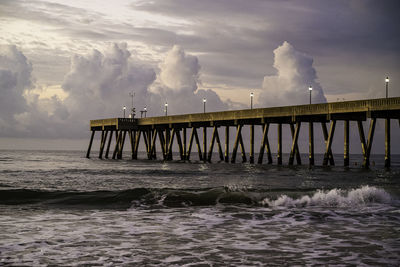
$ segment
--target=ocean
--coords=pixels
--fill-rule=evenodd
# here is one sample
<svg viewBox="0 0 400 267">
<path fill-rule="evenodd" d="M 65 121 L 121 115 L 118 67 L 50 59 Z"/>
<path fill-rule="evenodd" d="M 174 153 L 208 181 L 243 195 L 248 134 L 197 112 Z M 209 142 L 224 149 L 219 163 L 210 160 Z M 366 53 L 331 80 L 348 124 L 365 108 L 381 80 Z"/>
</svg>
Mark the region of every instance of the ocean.
<svg viewBox="0 0 400 267">
<path fill-rule="evenodd" d="M 4 151 L 0 152 L 0 266 L 233 266 L 308 266 L 315 265 L 400 266 L 400 156 L 392 156 L 392 169 L 383 169 L 382 155 L 373 157 L 374 164 L 368 171 L 360 167 L 360 155 L 351 155 L 351 167 L 343 167 L 342 155 L 335 155 L 338 166 L 332 167 L 284 166 L 215 162 L 211 164 L 195 161 L 188 163 L 177 161 L 145 160 L 143 153 L 140 160 L 130 160 L 127 153 L 122 160 L 101 160 L 96 158 L 86 159 L 84 151 Z M 302 162 L 307 163 L 307 154 Z"/>
</svg>

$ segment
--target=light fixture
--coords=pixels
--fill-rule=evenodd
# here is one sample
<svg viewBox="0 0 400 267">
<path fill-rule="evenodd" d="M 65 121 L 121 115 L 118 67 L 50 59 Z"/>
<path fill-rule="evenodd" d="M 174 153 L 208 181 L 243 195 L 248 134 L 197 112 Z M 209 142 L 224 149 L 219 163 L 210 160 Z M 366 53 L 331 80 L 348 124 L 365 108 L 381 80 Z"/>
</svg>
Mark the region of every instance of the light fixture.
<svg viewBox="0 0 400 267">
<path fill-rule="evenodd" d="M 389 77 L 387 76 L 385 80 L 386 84 L 386 98 L 388 98 L 388 91 Z"/>
</svg>

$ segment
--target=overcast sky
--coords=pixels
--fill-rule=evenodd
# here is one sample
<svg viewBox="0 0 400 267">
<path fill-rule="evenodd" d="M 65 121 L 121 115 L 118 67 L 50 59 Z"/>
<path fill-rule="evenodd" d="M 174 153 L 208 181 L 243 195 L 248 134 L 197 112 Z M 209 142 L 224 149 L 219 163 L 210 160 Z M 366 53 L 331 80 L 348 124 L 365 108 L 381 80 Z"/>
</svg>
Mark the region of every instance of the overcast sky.
<svg viewBox="0 0 400 267">
<path fill-rule="evenodd" d="M 255 107 L 301 104 L 308 103 L 308 85 L 314 86 L 313 103 L 384 97 L 384 77 L 390 76 L 390 96 L 399 96 L 400 58 L 399 1 L 353 0 L 322 1 L 318 0 L 164 0 L 146 1 L 42 0 L 0 0 L 0 148 L 10 148 L 10 140 L 24 139 L 23 146 L 29 147 L 29 140 L 54 139 L 82 139 L 87 136 L 88 120 L 98 118 L 122 116 L 122 105 L 130 106 L 129 92 L 135 92 L 135 105 L 139 110 L 146 106 L 150 115 L 162 115 L 164 102 L 169 101 L 169 114 L 177 114 L 202 111 L 202 98 L 207 97 L 207 111 L 248 108 L 250 91 L 255 93 Z"/>
</svg>

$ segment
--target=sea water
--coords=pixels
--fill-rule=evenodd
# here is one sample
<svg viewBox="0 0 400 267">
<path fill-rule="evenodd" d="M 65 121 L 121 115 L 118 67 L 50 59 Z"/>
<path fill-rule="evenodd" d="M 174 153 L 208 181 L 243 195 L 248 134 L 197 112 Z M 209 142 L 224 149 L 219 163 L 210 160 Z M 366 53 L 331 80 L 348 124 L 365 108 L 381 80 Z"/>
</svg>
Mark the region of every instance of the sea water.
<svg viewBox="0 0 400 267">
<path fill-rule="evenodd" d="M 130 160 L 128 154 L 121 160 L 85 159 L 85 152 L 56 151 L 0 151 L 0 266 L 86 265 L 91 266 L 225 266 L 326 265 L 399 266 L 400 259 L 400 157 L 393 156 L 391 170 L 384 170 L 379 157 L 369 170 L 361 169 L 361 156 L 351 155 L 351 167 L 332 167 L 284 166 L 215 162 L 211 164 L 195 161 L 188 163 L 177 161 L 163 162 L 159 160 Z M 340 165 L 342 159 L 337 155 L 336 162 Z"/>
</svg>

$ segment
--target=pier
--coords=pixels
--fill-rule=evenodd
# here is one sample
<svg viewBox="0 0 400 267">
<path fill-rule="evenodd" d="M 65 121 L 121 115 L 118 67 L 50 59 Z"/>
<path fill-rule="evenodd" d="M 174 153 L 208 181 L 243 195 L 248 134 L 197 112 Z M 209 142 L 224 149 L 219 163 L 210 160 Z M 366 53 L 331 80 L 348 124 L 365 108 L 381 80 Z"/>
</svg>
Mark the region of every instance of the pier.
<svg viewBox="0 0 400 267">
<path fill-rule="evenodd" d="M 179 150 L 180 160 L 190 160 L 192 156 L 192 146 L 197 145 L 198 159 L 207 162 L 211 162 L 214 149 L 218 150 L 219 160 L 232 163 L 236 163 L 239 146 L 241 150 L 242 162 L 263 164 L 265 154 L 267 164 L 273 164 L 270 142 L 277 141 L 277 150 L 276 165 L 282 165 L 282 125 L 289 125 L 292 138 L 288 164 L 301 163 L 298 139 L 302 124 L 308 125 L 309 145 L 309 166 L 315 165 L 314 146 L 314 126 L 320 125 L 323 134 L 325 151 L 323 158 L 323 166 L 336 165 L 333 158 L 332 145 L 337 121 L 344 121 L 344 166 L 349 166 L 350 121 L 356 121 L 363 155 L 363 167 L 368 167 L 370 163 L 370 158 L 376 123 L 379 118 L 385 120 L 385 167 L 390 167 L 391 161 L 390 154 L 391 138 L 390 133 L 391 121 L 393 120 L 400 125 L 400 97 L 388 98 L 292 106 L 238 110 L 153 117 L 135 119 L 127 118 L 115 118 L 91 120 L 90 124 L 91 136 L 86 156 L 89 159 L 94 136 L 97 131 L 101 134 L 99 158 L 121 159 L 127 136 L 129 141 L 132 159 L 138 159 L 139 142 L 144 142 L 148 160 L 157 159 L 156 143 L 158 143 L 163 161 L 172 160 L 172 148 L 175 141 Z M 262 130 L 262 136 L 257 160 L 255 158 L 255 151 L 254 132 L 256 126 Z M 268 139 L 270 124 L 277 124 L 277 140 Z M 243 126 L 249 126 L 250 130 L 249 140 L 243 140 L 242 131 Z M 366 136 L 363 125 L 370 118 L 369 129 Z M 249 154 L 245 151 L 244 141 L 250 142 Z M 230 130 L 235 132 L 235 139 L 230 141 Z M 208 140 L 207 132 L 211 127 L 212 133 Z M 199 139 L 198 131 L 203 131 L 202 140 Z M 114 149 L 110 146 L 115 135 L 115 142 Z M 221 133 L 225 135 L 223 144 L 220 138 Z"/>
</svg>

